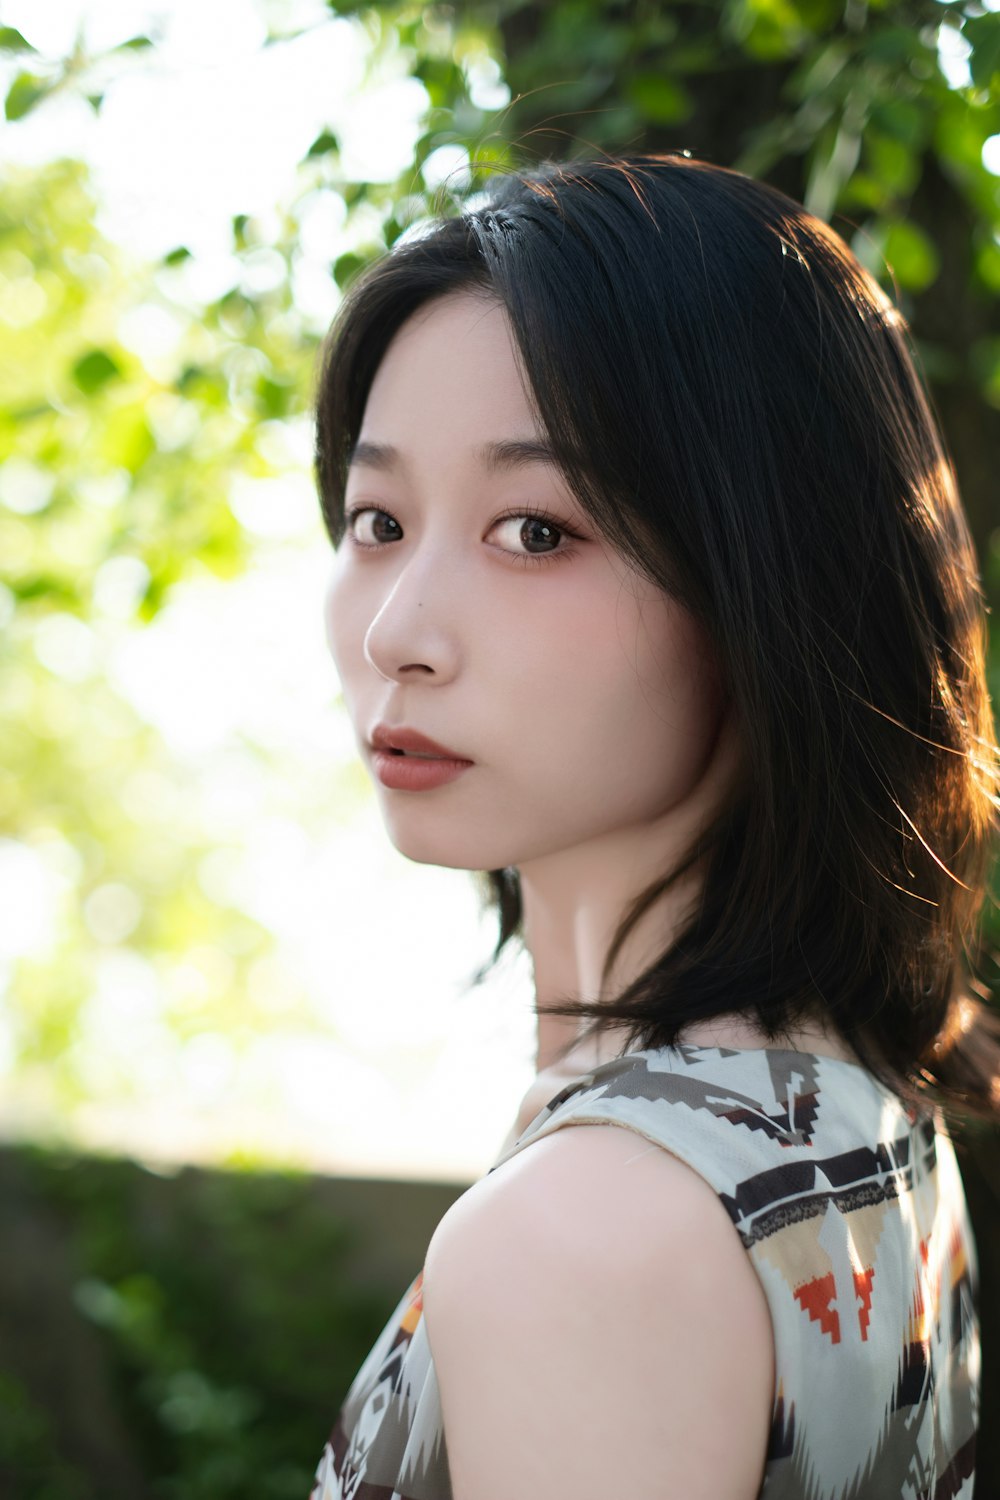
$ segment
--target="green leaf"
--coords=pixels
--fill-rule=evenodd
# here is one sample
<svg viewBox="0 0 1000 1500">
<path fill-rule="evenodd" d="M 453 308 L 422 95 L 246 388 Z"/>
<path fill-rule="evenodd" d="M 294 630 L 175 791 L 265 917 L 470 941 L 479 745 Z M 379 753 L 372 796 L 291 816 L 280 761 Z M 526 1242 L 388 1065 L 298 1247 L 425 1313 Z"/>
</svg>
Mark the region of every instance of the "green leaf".
<svg viewBox="0 0 1000 1500">
<path fill-rule="evenodd" d="M 5 116 L 10 121 L 16 121 L 27 115 L 51 90 L 52 84 L 34 74 L 22 72 L 14 80 L 7 94 L 5 104 Z"/>
<path fill-rule="evenodd" d="M 911 221 L 897 220 L 888 222 L 882 242 L 883 252 L 900 286 L 913 291 L 923 291 L 935 281 L 940 271 L 940 259 L 937 249 L 926 233 Z"/>
<path fill-rule="evenodd" d="M 884 181 L 872 174 L 862 171 L 855 171 L 844 186 L 838 199 L 839 212 L 849 213 L 859 208 L 877 211 L 887 208 L 887 189 Z"/>
<path fill-rule="evenodd" d="M 191 258 L 191 252 L 186 246 L 180 245 L 166 254 L 162 260 L 162 264 L 166 266 L 175 266 L 182 263 Z"/>
<path fill-rule="evenodd" d="M 296 395 L 295 388 L 286 382 L 278 381 L 263 375 L 257 380 L 256 389 L 259 406 L 263 414 L 270 419 L 278 419 L 288 415 Z"/>
<path fill-rule="evenodd" d="M 130 50 L 135 51 L 144 50 L 153 47 L 154 43 L 151 38 L 143 34 L 138 34 L 115 47 L 114 51 Z"/>
<path fill-rule="evenodd" d="M 959 101 L 955 99 L 955 106 L 942 112 L 936 124 L 934 141 L 937 152 L 947 162 L 952 163 L 966 171 L 978 172 L 982 170 L 982 150 L 986 134 L 978 111 L 959 105 Z"/>
<path fill-rule="evenodd" d="M 962 28 L 963 35 L 972 47 L 969 64 L 973 85 L 979 89 L 988 89 L 995 73 L 1000 72 L 1000 12 L 989 12 L 983 15 L 967 17 Z"/>
<path fill-rule="evenodd" d="M 930 122 L 929 113 L 911 99 L 896 97 L 878 101 L 872 107 L 870 121 L 879 131 L 911 148 L 918 148 L 923 145 L 926 139 Z"/>
<path fill-rule="evenodd" d="M 367 258 L 354 252 L 347 252 L 336 259 L 333 265 L 333 274 L 338 287 L 343 291 L 367 263 Z"/>
<path fill-rule="evenodd" d="M 103 425 L 101 435 L 101 454 L 108 464 L 123 467 L 133 474 L 138 473 L 156 450 L 155 440 L 144 415 L 141 404 L 116 409 Z"/>
<path fill-rule="evenodd" d="M 981 245 L 976 255 L 975 266 L 979 277 L 988 289 L 995 294 L 1000 295 L 1000 247 L 995 239 L 990 238 Z"/>
<path fill-rule="evenodd" d="M 843 0 L 795 0 L 795 10 L 800 20 L 817 40 L 835 29 L 843 15 Z"/>
<path fill-rule="evenodd" d="M 110 381 L 121 376 L 121 369 L 117 362 L 104 349 L 95 349 L 78 359 L 72 368 L 72 376 L 79 389 L 86 395 L 92 395 L 103 387 Z"/>
<path fill-rule="evenodd" d="M 926 58 L 931 54 L 919 31 L 911 26 L 891 25 L 887 26 L 883 24 L 876 29 L 869 29 L 863 47 L 864 54 L 873 61 L 893 66 L 908 71 L 913 61 Z"/>
<path fill-rule="evenodd" d="M 805 37 L 805 32 L 795 8 L 788 0 L 731 0 L 724 13 L 723 27 L 748 55 L 762 61 L 779 60 L 798 51 Z"/>
<path fill-rule="evenodd" d="M 371 185 L 365 182 L 357 182 L 352 180 L 344 183 L 340 189 L 344 201 L 348 208 L 353 207 L 362 202 L 369 200 L 371 196 Z"/>
<path fill-rule="evenodd" d="M 641 117 L 650 123 L 671 123 L 689 118 L 692 111 L 692 103 L 685 89 L 675 80 L 657 73 L 648 72 L 638 75 L 630 80 L 626 88 L 626 95 L 636 107 Z"/>
<path fill-rule="evenodd" d="M 341 147 L 337 136 L 328 130 L 323 130 L 311 144 L 306 154 L 306 160 L 316 157 L 338 152 Z"/>
<path fill-rule="evenodd" d="M 870 128 L 864 135 L 864 145 L 872 176 L 881 184 L 888 195 L 906 199 L 914 191 L 920 176 L 920 159 L 906 143 L 893 137 L 880 134 L 877 130 Z"/>
<path fill-rule="evenodd" d="M 3 26 L 0 29 L 0 50 L 9 51 L 24 51 L 35 52 L 36 50 L 15 27 Z"/>
</svg>

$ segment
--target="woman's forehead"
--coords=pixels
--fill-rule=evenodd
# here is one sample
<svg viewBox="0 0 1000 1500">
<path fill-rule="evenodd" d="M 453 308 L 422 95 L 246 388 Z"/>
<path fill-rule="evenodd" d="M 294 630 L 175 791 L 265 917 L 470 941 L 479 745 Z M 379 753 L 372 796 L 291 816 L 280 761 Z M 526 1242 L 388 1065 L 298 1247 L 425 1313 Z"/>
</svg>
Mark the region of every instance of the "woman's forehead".
<svg viewBox="0 0 1000 1500">
<path fill-rule="evenodd" d="M 553 463 L 553 452 L 534 410 L 504 310 L 494 301 L 487 304 L 482 296 L 461 293 L 438 299 L 405 322 L 390 343 L 371 383 L 358 436 L 349 454 L 349 464 L 385 473 L 402 469 L 412 455 L 439 446 L 492 474 L 533 463 Z"/>
</svg>

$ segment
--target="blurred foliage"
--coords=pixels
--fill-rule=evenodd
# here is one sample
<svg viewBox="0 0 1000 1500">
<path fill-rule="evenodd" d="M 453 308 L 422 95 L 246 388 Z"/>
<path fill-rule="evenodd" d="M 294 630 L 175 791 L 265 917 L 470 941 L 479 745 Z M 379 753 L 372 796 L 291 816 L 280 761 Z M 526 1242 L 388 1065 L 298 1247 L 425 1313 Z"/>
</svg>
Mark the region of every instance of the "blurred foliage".
<svg viewBox="0 0 1000 1500">
<path fill-rule="evenodd" d="M 42 856 L 63 893 L 58 944 L 42 958 L 14 961 L 11 1051 L 21 1078 L 32 1075 L 40 1099 L 82 1097 L 93 1081 L 81 1077 L 76 1043 L 102 958 L 121 951 L 153 964 L 173 1028 L 262 1025 L 246 975 L 271 935 L 197 878 L 212 843 L 191 812 L 185 780 L 152 728 L 116 684 L 115 649 L 121 633 L 153 622 L 182 583 L 201 574 L 235 578 L 251 553 L 230 501 L 235 479 L 281 473 L 281 431 L 305 418 L 319 329 L 294 295 L 304 218 L 329 209 L 328 275 L 343 287 L 371 257 L 510 163 L 582 149 L 682 149 L 765 177 L 832 221 L 896 298 L 911 327 L 958 471 L 994 607 L 1000 598 L 1000 525 L 994 480 L 1000 441 L 1000 159 L 1000 13 L 968 0 L 719 0 L 709 5 L 626 0 L 475 0 L 468 5 L 397 3 L 364 6 L 337 0 L 328 9 L 365 33 L 371 78 L 388 59 L 423 87 L 427 103 L 408 165 L 391 181 L 357 181 L 345 171 L 335 120 L 322 130 L 290 178 L 289 198 L 268 224 L 240 214 L 232 223 L 233 282 L 221 295 L 195 296 L 188 247 L 177 245 L 154 267 L 132 265 L 98 233 L 85 170 L 71 162 L 6 174 L 0 211 L 1 318 L 12 356 L 0 381 L 0 646 L 0 833 Z M 9 130 L 71 89 L 98 111 L 116 79 L 144 69 L 157 38 L 139 34 L 96 56 L 79 41 L 65 57 L 44 57 L 11 27 L 0 29 L 0 47 L 12 61 L 5 106 Z M 211 1002 L 169 1001 L 177 959 L 201 969 Z M 275 47 L 298 34 L 282 7 L 261 4 Z M 144 357 L 149 328 L 168 331 L 162 356 Z M 991 940 L 1000 942 L 997 909 L 989 914 Z"/>
<path fill-rule="evenodd" d="M 369 1252 L 370 1227 L 358 1223 L 352 1198 L 338 1211 L 338 1188 L 295 1173 L 206 1173 L 189 1169 L 172 1178 L 159 1177 L 132 1163 L 18 1148 L 0 1159 L 6 1201 L 35 1229 L 29 1265 L 16 1236 L 7 1237 L 0 1255 L 0 1325 L 4 1333 L 4 1369 L 0 1379 L 0 1492 L 26 1500 L 133 1500 L 220 1500 L 251 1495 L 266 1500 L 303 1500 L 341 1399 L 405 1286 L 358 1279 L 357 1266 Z M 10 1317 L 25 1288 L 44 1293 L 45 1304 L 19 1337 Z M 427 1216 L 443 1211 L 458 1191 L 426 1184 Z M 37 1348 L 37 1334 L 48 1333 L 43 1352 Z"/>
<path fill-rule="evenodd" d="M 287 278 L 249 304 L 238 284 L 206 309 L 173 300 L 176 261 L 157 270 L 131 264 L 94 229 L 95 206 L 82 164 L 62 160 L 34 171 L 8 169 L 0 198 L 0 312 L 8 357 L 0 369 L 0 790 L 0 834 L 37 855 L 59 892 L 56 942 L 41 958 L 27 953 L 15 961 L 7 1023 L 24 1096 L 66 1110 L 92 1089 L 75 1050 L 104 958 L 123 953 L 149 965 L 164 989 L 167 1022 L 181 1040 L 212 1025 L 239 1037 L 260 1019 L 246 973 L 270 949 L 270 936 L 251 916 L 208 891 L 198 875 L 216 842 L 199 822 L 198 801 L 156 729 L 144 720 L 121 686 L 120 651 L 128 632 L 155 618 L 180 579 L 237 576 L 247 565 L 251 546 L 227 500 L 236 476 L 268 477 L 282 470 L 272 429 L 306 405 L 312 350 L 291 313 Z M 154 371 L 132 348 L 149 322 L 171 348 Z M 101 1088 L 126 1095 L 137 1078 L 128 1055 Z M 243 226 L 243 263 L 257 251 L 251 226 Z"/>
</svg>

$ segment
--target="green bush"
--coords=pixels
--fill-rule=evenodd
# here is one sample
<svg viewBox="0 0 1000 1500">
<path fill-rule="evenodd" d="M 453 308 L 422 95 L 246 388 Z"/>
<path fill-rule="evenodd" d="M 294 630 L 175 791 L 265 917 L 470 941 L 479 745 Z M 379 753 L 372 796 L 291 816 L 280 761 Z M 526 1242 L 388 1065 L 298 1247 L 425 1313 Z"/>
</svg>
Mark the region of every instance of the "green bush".
<svg viewBox="0 0 1000 1500">
<path fill-rule="evenodd" d="M 0 1194 L 20 1234 L 5 1235 L 0 1254 L 0 1327 L 4 1352 L 0 1383 L 0 1492 L 24 1500 L 103 1500 L 110 1493 L 162 1500 L 221 1500 L 252 1495 L 263 1500 L 303 1500 L 339 1404 L 364 1356 L 405 1288 L 405 1282 L 367 1283 L 357 1274 L 371 1254 L 373 1231 L 336 1211 L 337 1183 L 290 1173 L 210 1172 L 190 1168 L 166 1178 L 129 1161 L 71 1156 L 23 1146 L 0 1154 Z M 418 1185 L 386 1184 L 383 1191 L 389 1205 Z M 376 1196 L 382 1184 L 361 1184 Z"/>
</svg>

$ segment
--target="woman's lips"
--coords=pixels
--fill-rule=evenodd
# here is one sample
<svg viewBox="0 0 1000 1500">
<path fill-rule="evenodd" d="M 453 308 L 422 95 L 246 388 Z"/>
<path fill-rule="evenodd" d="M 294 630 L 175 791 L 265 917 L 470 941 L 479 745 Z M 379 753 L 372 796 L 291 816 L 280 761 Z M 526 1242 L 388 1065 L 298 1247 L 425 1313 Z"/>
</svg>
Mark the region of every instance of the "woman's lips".
<svg viewBox="0 0 1000 1500">
<path fill-rule="evenodd" d="M 379 723 L 373 729 L 370 740 L 374 773 L 383 785 L 394 790 L 416 791 L 431 790 L 454 780 L 473 765 L 472 761 L 409 726 L 395 726 Z"/>
<path fill-rule="evenodd" d="M 420 791 L 434 789 L 454 780 L 473 767 L 473 762 L 466 760 L 421 754 L 399 754 L 390 750 L 374 749 L 372 759 L 373 769 L 380 782 L 389 789 L 411 791 Z"/>
<path fill-rule="evenodd" d="M 465 764 L 473 763 L 458 752 L 405 725 L 395 727 L 379 723 L 372 731 L 370 743 L 374 751 L 401 752 L 406 755 L 429 757 Z"/>
</svg>

